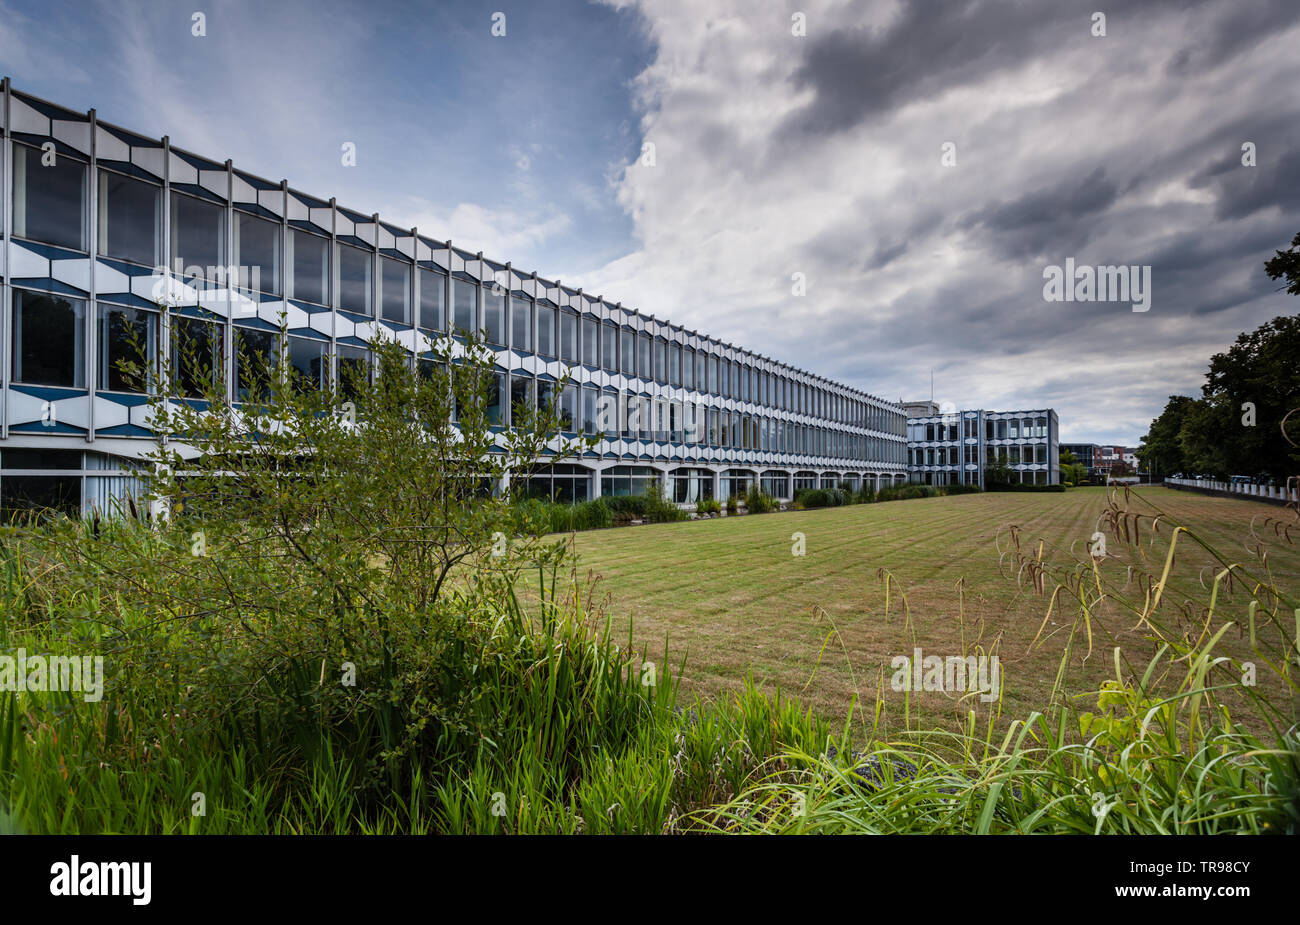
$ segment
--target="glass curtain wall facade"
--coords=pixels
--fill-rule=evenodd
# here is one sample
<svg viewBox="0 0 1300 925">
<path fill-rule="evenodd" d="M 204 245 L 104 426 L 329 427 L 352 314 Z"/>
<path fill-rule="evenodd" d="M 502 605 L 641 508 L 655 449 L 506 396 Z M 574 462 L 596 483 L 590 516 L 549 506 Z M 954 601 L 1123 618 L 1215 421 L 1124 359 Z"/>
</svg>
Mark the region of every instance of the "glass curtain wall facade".
<svg viewBox="0 0 1300 925">
<path fill-rule="evenodd" d="M 909 481 L 916 483 L 940 486 L 958 484 L 985 486 L 986 469 L 1000 460 L 1010 469 L 1013 484 L 1060 484 L 1059 453 L 1059 420 L 1053 408 L 1008 412 L 974 410 L 907 418 Z"/>
<path fill-rule="evenodd" d="M 134 462 L 150 450 L 144 396 L 118 365 L 139 356 L 190 356 L 184 372 L 191 392 L 209 377 L 229 383 L 227 400 L 237 403 L 254 364 L 295 370 L 310 388 L 342 388 L 374 373 L 367 343 L 377 333 L 405 345 L 415 365 L 429 364 L 433 339 L 478 330 L 496 352 L 498 395 L 493 421 L 504 432 L 519 404 L 556 405 L 565 433 L 602 435 L 597 448 L 527 477 L 529 491 L 567 500 L 644 490 L 646 478 L 662 481 L 666 495 L 685 504 L 742 490 L 753 480 L 787 499 L 798 486 L 832 480 L 879 487 L 907 479 L 906 420 L 901 406 L 456 246 L 211 159 L 21 93 L 4 81 L 1 103 L 0 346 L 0 494 L 7 479 L 27 479 L 24 497 L 47 496 L 66 508 L 84 510 L 133 491 Z M 78 465 L 69 470 L 52 455 L 44 465 L 29 452 L 72 453 Z M 159 312 L 160 291 L 172 309 Z"/>
</svg>

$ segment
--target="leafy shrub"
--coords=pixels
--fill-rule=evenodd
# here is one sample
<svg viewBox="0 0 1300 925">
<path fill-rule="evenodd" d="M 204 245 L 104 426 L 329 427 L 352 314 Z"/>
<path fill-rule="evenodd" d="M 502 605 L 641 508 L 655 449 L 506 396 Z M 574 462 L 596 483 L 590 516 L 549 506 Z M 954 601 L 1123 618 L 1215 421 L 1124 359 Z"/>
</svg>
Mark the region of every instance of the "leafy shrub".
<svg viewBox="0 0 1300 925">
<path fill-rule="evenodd" d="M 957 483 L 944 486 L 939 489 L 939 493 L 943 495 L 955 495 L 979 493 L 983 491 L 978 485 L 972 484 Z"/>
<path fill-rule="evenodd" d="M 725 508 L 728 515 L 737 515 L 739 510 L 739 504 L 737 496 L 733 494 L 726 499 Z"/>
<path fill-rule="evenodd" d="M 644 518 L 650 522 L 673 522 L 687 519 L 687 514 L 666 498 L 663 483 L 657 479 L 653 479 L 648 484 L 645 495 Z"/>
<path fill-rule="evenodd" d="M 701 499 L 697 501 L 696 510 L 697 514 L 701 515 L 721 513 L 722 508 L 720 502 L 716 499 L 711 498 L 707 499 Z"/>
<path fill-rule="evenodd" d="M 519 512 L 531 528 L 532 535 L 590 530 L 614 526 L 614 512 L 604 497 L 573 504 L 553 503 L 533 498 L 518 503 Z"/>
<path fill-rule="evenodd" d="M 748 514 L 757 514 L 768 513 L 776 510 L 777 500 L 763 492 L 757 483 L 751 483 L 746 496 L 746 509 Z"/>
<path fill-rule="evenodd" d="M 877 500 L 875 489 L 871 485 L 864 483 L 862 487 L 854 494 L 853 503 L 871 503 Z"/>
<path fill-rule="evenodd" d="M 620 523 L 626 523 L 631 520 L 645 518 L 647 501 L 645 495 L 628 495 L 624 496 L 606 496 L 601 499 L 606 502 L 613 515 L 615 522 Z"/>
<path fill-rule="evenodd" d="M 937 493 L 933 486 L 917 484 L 904 484 L 885 487 L 877 495 L 877 501 L 908 500 L 912 499 L 936 497 Z"/>
<path fill-rule="evenodd" d="M 806 489 L 796 493 L 794 500 L 796 505 L 803 508 L 815 508 L 840 506 L 852 503 L 853 494 L 844 488 L 834 488 L 832 489 Z"/>
</svg>

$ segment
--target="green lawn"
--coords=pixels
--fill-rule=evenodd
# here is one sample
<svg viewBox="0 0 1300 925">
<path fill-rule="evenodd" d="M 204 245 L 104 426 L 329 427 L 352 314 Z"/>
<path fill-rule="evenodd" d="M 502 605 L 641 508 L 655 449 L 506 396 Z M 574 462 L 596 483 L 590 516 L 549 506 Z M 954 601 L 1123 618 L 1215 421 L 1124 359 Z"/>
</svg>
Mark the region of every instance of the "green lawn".
<svg viewBox="0 0 1300 925">
<path fill-rule="evenodd" d="M 1018 586 L 1010 555 L 1000 575 L 997 536 L 1009 548 L 1008 525 L 1018 525 L 1022 547 L 1036 550 L 1041 539 L 1044 560 L 1061 565 L 1087 560 L 1088 543 L 1107 504 L 1105 489 L 1079 488 L 1060 494 L 1003 493 L 947 497 L 587 532 L 574 536 L 583 574 L 597 577 L 623 639 L 631 618 L 637 642 L 661 656 L 666 638 L 674 666 L 685 656 L 684 689 L 709 697 L 739 687 L 748 673 L 768 689 L 779 687 L 833 717 L 845 717 L 854 694 L 869 707 L 883 686 L 887 727 L 901 728 L 904 696 L 889 689 L 891 658 L 913 651 L 896 588 L 887 619 L 882 568 L 894 575 L 910 609 L 915 641 L 927 654 L 960 655 L 976 643 L 997 648 L 1005 681 L 1003 716 L 1016 719 L 1046 705 L 1078 608 L 1054 614 L 1039 645 L 1030 647 L 1047 611 L 1048 597 Z M 1172 524 L 1190 525 L 1229 560 L 1260 568 L 1243 546 L 1255 517 L 1257 534 L 1267 537 L 1268 564 L 1279 587 L 1290 595 L 1300 589 L 1300 550 L 1263 523 L 1268 516 L 1296 523 L 1295 513 L 1261 503 L 1205 497 L 1157 488 L 1136 491 L 1126 508 L 1165 516 L 1153 546 L 1147 518 L 1140 537 L 1146 556 L 1108 534 L 1103 574 L 1142 602 L 1137 581 L 1129 582 L 1129 565 L 1161 575 Z M 1114 644 L 1143 666 L 1154 650 L 1131 614 L 1108 602 L 1096 614 L 1092 655 L 1084 639 L 1068 663 L 1067 691 L 1083 694 L 1114 674 Z M 1178 613 L 1179 604 L 1194 600 L 1202 616 L 1216 569 L 1202 570 L 1213 560 L 1182 536 L 1163 615 L 1196 638 L 1201 625 Z M 940 693 L 912 694 L 912 714 L 932 723 L 967 711 L 970 705 Z M 1221 594 L 1214 624 L 1244 617 L 1247 596 L 1240 588 L 1234 594 Z M 1219 647 L 1242 657 L 1249 650 L 1234 628 Z M 791 555 L 796 531 L 805 535 L 806 556 Z"/>
</svg>

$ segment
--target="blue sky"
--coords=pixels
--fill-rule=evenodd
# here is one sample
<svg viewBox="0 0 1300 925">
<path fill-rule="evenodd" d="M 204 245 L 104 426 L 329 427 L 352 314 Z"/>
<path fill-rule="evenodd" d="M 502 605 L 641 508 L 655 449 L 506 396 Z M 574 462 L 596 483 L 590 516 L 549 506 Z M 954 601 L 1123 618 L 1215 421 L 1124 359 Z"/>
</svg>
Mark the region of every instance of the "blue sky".
<svg viewBox="0 0 1300 925">
<path fill-rule="evenodd" d="M 0 0 L 0 70 L 22 89 L 186 148 L 349 207 L 460 245 L 897 401 L 932 397 L 965 408 L 1058 410 L 1064 440 L 1135 444 L 1171 394 L 1198 394 L 1210 356 L 1269 319 L 1300 310 L 1263 272 L 1262 263 L 1300 231 L 1300 4 L 1292 0 L 956 0 L 934 3 L 863 0 L 642 0 L 453 3 L 158 0 Z M 1076 266 L 1152 266 L 1151 310 L 1134 313 L 1125 302 L 1045 302 L 1043 272 L 1072 260 Z M 207 14 L 207 36 L 190 35 L 195 7 Z M 342 143 L 357 145 L 357 167 L 340 165 Z M 492 36 L 492 14 L 506 13 L 506 36 Z M 1104 36 L 1093 28 L 1096 6 L 1107 8 Z M 655 145 L 655 164 L 639 163 L 643 142 Z M 1241 163 L 1245 142 L 1258 150 L 1254 164 Z"/>
<path fill-rule="evenodd" d="M 469 246 L 546 273 L 589 271 L 630 250 L 633 224 L 614 198 L 616 171 L 640 151 L 629 83 L 648 63 L 650 46 L 633 13 L 571 0 L 521 4 L 506 10 L 505 37 L 491 35 L 492 15 L 502 4 L 391 2 L 387 3 L 119 2 L 0 0 L 0 66 L 18 88 L 74 108 L 95 108 L 101 119 L 153 136 L 170 135 L 173 144 L 218 160 L 230 157 L 239 168 L 323 197 L 336 196 L 342 205 Z M 342 167 L 339 147 L 346 141 L 357 145 L 356 167 Z M 206 12 L 206 37 L 191 35 L 194 10 Z"/>
</svg>

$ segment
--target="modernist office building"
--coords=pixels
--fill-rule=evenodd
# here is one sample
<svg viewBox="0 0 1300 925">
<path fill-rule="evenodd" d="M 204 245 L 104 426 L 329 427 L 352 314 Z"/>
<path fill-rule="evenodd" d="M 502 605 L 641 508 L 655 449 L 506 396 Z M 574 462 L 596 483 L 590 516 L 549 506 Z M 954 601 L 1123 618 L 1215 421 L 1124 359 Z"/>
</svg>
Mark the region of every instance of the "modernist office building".
<svg viewBox="0 0 1300 925">
<path fill-rule="evenodd" d="M 940 412 L 939 406 L 932 403 L 911 403 L 907 424 L 909 470 L 911 482 L 935 485 L 965 484 L 985 487 L 985 473 L 988 466 L 1002 458 L 1011 471 L 1013 482 L 1028 484 L 1056 484 L 1060 483 L 1059 462 L 1059 420 L 1054 410 L 993 411 L 973 410 Z"/>
<path fill-rule="evenodd" d="M 905 418 L 900 406 L 584 292 L 309 194 L 126 130 L 15 91 L 3 82 L 3 188 L 0 265 L 4 309 L 0 328 L 0 492 L 7 506 L 56 503 L 86 511 L 134 491 L 133 467 L 152 443 L 144 396 L 131 391 L 114 364 L 143 339 L 155 357 L 195 345 L 215 381 L 227 381 L 229 401 L 240 399 L 240 354 L 274 357 L 328 388 L 342 364 L 369 365 L 369 338 L 378 331 L 407 346 L 415 363 L 448 328 L 482 330 L 496 354 L 496 422 L 505 429 L 515 403 L 557 401 L 567 432 L 604 434 L 596 449 L 524 474 L 533 490 L 564 500 L 641 492 L 651 479 L 661 479 L 678 503 L 742 492 L 754 481 L 782 499 L 802 487 L 896 483 L 906 480 Z M 623 411 L 615 425 L 596 415 L 610 400 Z M 557 395 L 557 383 L 568 371 L 571 384 Z M 278 335 L 282 314 L 287 320 L 287 339 Z M 178 270 L 168 280 L 157 268 Z"/>
</svg>

